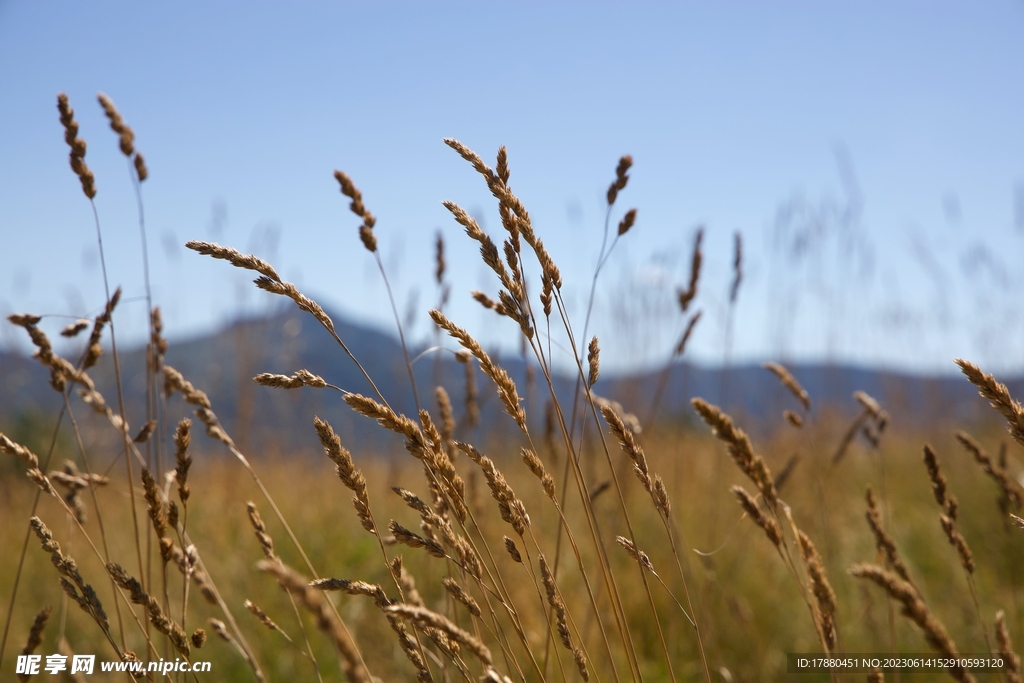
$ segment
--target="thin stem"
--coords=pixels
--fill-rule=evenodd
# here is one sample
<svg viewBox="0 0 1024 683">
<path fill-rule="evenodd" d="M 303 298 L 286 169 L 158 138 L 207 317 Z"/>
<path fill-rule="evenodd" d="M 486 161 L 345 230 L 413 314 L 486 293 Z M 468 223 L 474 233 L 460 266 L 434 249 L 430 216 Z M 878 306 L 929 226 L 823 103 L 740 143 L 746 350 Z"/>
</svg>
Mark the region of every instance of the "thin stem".
<svg viewBox="0 0 1024 683">
<path fill-rule="evenodd" d="M 112 313 L 108 323 L 110 330 L 111 346 L 120 418 L 124 427 L 128 424 L 125 413 L 125 408 L 118 352 L 117 351 L 114 319 Z M 106 300 L 108 307 L 111 300 L 100 223 L 95 201 L 90 199 L 90 203 L 94 218 L 102 274 Z M 135 495 L 129 495 L 130 500 L 134 534 L 134 540 L 140 576 L 144 576 L 144 565 L 139 537 L 139 525 L 135 499 Z M 129 449 L 130 438 L 122 428 L 122 440 L 124 448 L 124 458 L 128 484 L 130 493 L 134 490 L 134 478 Z"/>
<path fill-rule="evenodd" d="M 402 324 L 397 309 L 390 284 L 378 251 L 373 251 L 380 272 L 384 282 L 395 321 L 400 340 L 413 393 L 414 400 L 418 414 L 421 409 L 416 382 L 408 349 L 405 339 Z"/>
</svg>

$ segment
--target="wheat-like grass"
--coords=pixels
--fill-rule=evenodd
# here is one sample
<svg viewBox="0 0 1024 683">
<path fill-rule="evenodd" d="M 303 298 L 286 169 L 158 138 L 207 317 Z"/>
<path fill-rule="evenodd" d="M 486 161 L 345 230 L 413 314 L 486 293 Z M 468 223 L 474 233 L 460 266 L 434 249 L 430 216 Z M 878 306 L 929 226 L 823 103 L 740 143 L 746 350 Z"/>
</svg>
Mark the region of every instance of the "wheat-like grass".
<svg viewBox="0 0 1024 683">
<path fill-rule="evenodd" d="M 66 94 L 58 93 L 58 108 L 60 115 L 60 120 L 65 129 L 65 139 L 71 150 L 69 157 L 71 167 L 73 171 L 79 178 L 83 192 L 90 200 L 96 196 L 95 177 L 84 161 L 87 144 L 78 135 L 79 126 L 74 117 L 74 110 L 70 107 L 69 100 Z"/>
<path fill-rule="evenodd" d="M 280 633 L 291 642 L 291 638 L 279 625 L 256 604 L 249 600 L 244 601 L 245 608 L 252 614 L 265 626 L 269 629 Z"/>
<path fill-rule="evenodd" d="M 121 152 L 127 157 L 131 157 L 135 151 L 134 146 L 134 132 L 124 121 L 112 100 L 102 92 L 98 94 L 97 98 L 109 121 L 111 129 L 119 135 L 119 144 Z"/>
<path fill-rule="evenodd" d="M 829 651 L 835 651 L 837 643 L 837 638 L 835 614 L 837 607 L 836 596 L 827 577 L 821 557 L 809 536 L 804 531 L 799 531 L 797 535 L 798 544 L 800 551 L 809 580 L 811 591 L 815 598 L 819 626 Z"/>
<path fill-rule="evenodd" d="M 311 587 L 306 579 L 296 571 L 275 558 L 261 560 L 257 565 L 260 570 L 270 573 L 276 578 L 280 586 L 292 596 L 316 618 L 318 628 L 326 634 L 337 649 L 341 657 L 343 671 L 349 683 L 372 683 L 372 679 L 351 636 L 319 591 Z"/>
<path fill-rule="evenodd" d="M 754 523 L 760 527 L 775 547 L 780 548 L 783 540 L 781 529 L 775 519 L 764 514 L 755 498 L 741 486 L 733 486 L 731 490 L 738 500 L 741 506 Z"/>
<path fill-rule="evenodd" d="M 430 316 L 438 326 L 454 338 L 477 359 L 484 373 L 488 375 L 496 386 L 506 412 L 513 418 L 524 433 L 528 432 L 526 424 L 526 415 L 521 405 L 521 401 L 515 384 L 506 371 L 494 363 L 478 342 L 464 329 L 456 325 L 441 312 L 435 309 L 430 311 Z"/>
<path fill-rule="evenodd" d="M 1004 612 L 1001 610 L 996 613 L 995 620 L 995 631 L 999 654 L 1004 660 L 1004 672 L 1008 683 L 1022 683 L 1020 657 L 1013 651 L 1013 644 L 1005 620 Z"/>
<path fill-rule="evenodd" d="M 572 653 L 580 675 L 585 681 L 589 681 L 589 672 L 586 659 L 581 650 L 573 645 L 568 622 L 568 610 L 557 588 L 553 573 L 544 555 L 540 554 L 538 560 L 543 584 L 547 600 L 555 616 L 557 632 L 561 643 L 568 651 Z"/>
<path fill-rule="evenodd" d="M 621 236 L 625 234 L 635 225 L 637 213 L 637 209 L 633 208 L 625 213 L 618 225 L 617 232 L 617 236 Z"/>
<path fill-rule="evenodd" d="M 267 528 L 254 502 L 250 501 L 247 504 L 248 516 L 261 549 L 266 558 L 271 559 L 276 559 L 276 554 L 274 550 L 274 545 L 272 537 L 267 532 Z"/>
<path fill-rule="evenodd" d="M 723 441 L 727 446 L 730 454 L 740 468 L 758 488 L 767 503 L 771 506 L 777 505 L 778 499 L 773 477 L 763 458 L 755 453 L 749 438 L 743 430 L 736 427 L 731 418 L 719 408 L 699 398 L 694 398 L 691 402 L 695 410 L 712 429 L 716 437 Z"/>
<path fill-rule="evenodd" d="M 330 600 L 321 595 L 325 589 L 369 597 L 383 613 L 422 683 L 435 680 L 427 664 L 434 661 L 443 681 L 460 677 L 512 683 L 494 668 L 489 647 L 500 648 L 509 672 L 520 680 L 547 680 L 549 657 L 535 652 L 541 633 L 547 645 L 559 640 L 571 655 L 583 680 L 590 680 L 589 654 L 598 630 L 608 653 L 592 672 L 621 680 L 616 666 L 628 665 L 626 679 L 644 680 L 667 673 L 673 678 L 678 652 L 670 653 L 664 637 L 678 638 L 678 630 L 661 631 L 665 603 L 656 604 L 646 583 L 654 575 L 670 594 L 672 589 L 654 570 L 654 560 L 638 547 L 635 507 L 626 505 L 604 431 L 588 432 L 601 412 L 661 517 L 670 544 L 666 547 L 646 546 L 657 561 L 659 552 L 671 552 L 686 588 L 683 564 L 689 555 L 678 518 L 693 514 L 691 499 L 673 514 L 668 484 L 650 470 L 639 437 L 640 419 L 591 391 L 601 375 L 598 337 L 588 334 L 593 287 L 583 334 L 576 336 L 566 314 L 560 270 L 535 231 L 528 212 L 509 186 L 510 170 L 507 149 L 500 148 L 492 170 L 476 153 L 454 139 L 445 142 L 470 162 L 496 199 L 504 233 L 500 245 L 453 201 L 444 204 L 480 249 L 485 264 L 499 279 L 495 299 L 476 291 L 476 300 L 519 323 L 524 359 L 531 350 L 525 394 L 532 395 L 534 373 L 542 372 L 552 394 L 548 397 L 543 442 L 527 430 L 526 410 L 512 377 L 485 353 L 476 339 L 441 312 L 448 297 L 443 239 L 437 236 L 433 278 L 440 289 L 437 310 L 430 315 L 462 347 L 456 357 L 465 367 L 465 412 L 458 421 L 446 388 L 437 386 L 435 417 L 420 406 L 408 416 L 394 411 L 363 369 L 376 394 L 373 398 L 339 389 L 305 368 L 290 375 L 262 373 L 253 379 L 264 387 L 338 389 L 354 410 L 400 435 L 417 461 L 411 470 L 400 464 L 388 471 L 399 475 L 422 469 L 428 487 L 422 498 L 402 486 L 391 487 L 419 515 L 421 535 L 392 520 L 389 537 L 380 537 L 370 507 L 369 485 L 340 438 L 324 420 L 314 419 L 314 428 L 342 483 L 353 494 L 353 504 L 361 526 L 373 533 L 399 594 L 393 601 L 381 586 L 359 580 L 319 579 L 287 521 L 213 410 L 208 396 L 162 360 L 168 344 L 163 338 L 159 309 L 146 300 L 151 332 L 146 358 L 147 386 L 162 372 L 167 396 L 178 392 L 193 408 L 209 434 L 243 463 L 265 495 L 315 578 L 310 582 L 280 562 L 267 526 L 250 502 L 250 521 L 266 558 L 259 567 L 274 574 L 296 607 L 306 606 L 341 653 L 349 680 L 371 680 L 358 649 Z M 102 334 L 118 304 L 120 289 L 109 296 L 104 311 L 93 322 L 83 362 L 77 367 L 58 355 L 39 326 L 40 316 L 21 314 L 9 318 L 28 332 L 37 358 L 50 372 L 50 384 L 66 398 L 77 384 L 85 404 L 105 418 L 123 438 L 128 453 L 143 463 L 141 497 L 129 468 L 127 481 L 132 504 L 143 499 L 153 526 L 144 545 L 137 540 L 138 580 L 107 557 L 102 558 L 121 590 L 114 597 L 142 604 L 145 616 L 179 653 L 202 644 L 206 631 L 185 632 L 189 586 L 194 583 L 205 599 L 221 606 L 231 625 L 211 621 L 211 628 L 247 658 L 257 678 L 263 679 L 253 655 L 200 560 L 186 531 L 191 487 L 190 421 L 177 424 L 173 473 L 162 471 L 160 439 L 166 431 L 163 406 L 149 386 L 145 419 L 137 432 L 130 432 L 124 411 L 114 412 L 85 370 L 100 359 Z M 839 610 L 823 561 L 807 534 L 797 528 L 788 505 L 777 497 L 799 456 L 793 456 L 776 478 L 728 414 L 699 399 L 693 405 L 757 488 L 752 495 L 740 487 L 732 489 L 746 514 L 763 530 L 797 581 L 827 652 L 840 652 L 835 613 Z M 956 652 L 953 642 L 930 613 L 882 522 L 870 489 L 866 515 L 885 567 L 854 567 L 853 574 L 876 581 L 923 631 L 936 649 Z M 89 468 L 84 443 L 71 415 L 85 470 L 71 464 L 43 475 L 39 457 L 0 434 L 0 447 L 28 465 L 29 475 L 68 515 L 69 528 L 82 533 L 99 558 L 100 553 L 86 532 L 82 492 L 104 483 Z M 292 299 L 302 309 L 310 312 L 346 350 L 325 310 L 290 283 L 283 282 L 270 264 L 230 248 L 202 241 L 189 243 L 189 248 L 260 274 L 255 283 L 263 290 Z M 505 410 L 520 428 L 519 444 L 478 441 L 480 416 L 474 372 L 476 361 L 493 382 Z M 935 499 L 943 509 L 939 523 L 959 556 L 980 615 L 973 584 L 974 558 L 957 525 L 958 505 L 930 447 L 924 452 Z M 559 401 L 553 367 L 552 312 L 563 326 L 579 372 L 572 414 Z M 626 187 L 633 159 L 623 156 L 607 194 L 606 230 L 593 282 L 620 238 L 636 226 L 637 209 L 629 209 L 610 233 L 612 207 Z M 836 457 L 861 435 L 880 456 L 878 448 L 889 417 L 877 400 L 859 391 L 854 397 L 860 410 Z M 960 442 L 999 486 L 1003 513 L 1020 506 L 1021 496 L 1004 463 L 989 456 L 969 436 L 958 434 Z M 173 562 L 185 578 L 181 609 L 171 610 L 165 575 L 163 602 L 142 560 L 150 556 L 154 535 L 164 563 Z M 1017 441 L 1024 423 L 1020 406 L 1007 390 L 974 366 L 961 367 L 1008 421 Z M 687 323 L 669 363 L 683 353 L 702 312 L 689 312 L 696 299 L 704 231 L 697 232 L 688 287 L 677 292 Z M 538 513 L 535 527 L 525 509 L 539 495 L 528 487 L 522 500 L 513 491 L 524 480 L 516 468 L 502 473 L 494 462 L 517 450 L 557 515 Z M 422 550 L 445 562 L 447 571 L 438 583 L 436 572 L 423 586 L 422 597 L 394 542 Z M 41 539 L 61 573 L 63 589 L 86 611 L 95 611 L 76 566 L 52 540 Z M 629 592 L 641 590 L 635 581 L 622 583 L 622 558 L 609 562 L 606 542 L 613 538 L 638 566 L 652 613 L 642 623 Z M 799 434 L 810 441 L 820 426 L 807 419 L 812 402 L 807 394 L 782 366 L 766 365 L 799 400 L 803 412 L 783 411 L 784 420 L 805 430 Z M 361 220 L 360 239 L 380 263 L 374 218 L 346 174 L 335 174 L 344 194 Z M 500 537 L 511 562 L 491 553 L 502 527 L 473 502 L 474 481 L 486 480 L 503 520 L 520 538 Z M 96 194 L 91 174 L 84 165 L 84 145 L 65 97 L 62 118 L 72 152 L 72 164 L 89 198 Z M 133 135 L 109 98 L 99 98 L 124 152 L 133 162 L 140 183 L 147 175 Z M 742 276 L 742 242 L 735 234 L 730 317 Z M 660 388 L 644 436 L 651 453 L 664 444 L 655 420 Z M 667 668 L 657 669 L 648 660 L 655 627 L 659 634 Z M 593 502 L 605 491 L 614 491 L 622 506 L 615 516 Z M 463 451 L 472 462 L 468 491 L 452 461 Z M 1000 654 L 1013 653 L 1002 614 L 995 621 Z M 121 659 L 135 661 L 137 656 L 113 638 L 109 624 L 98 622 Z M 578 625 L 570 612 L 577 609 L 584 587 L 593 609 Z M 580 521 L 589 527 L 594 547 L 578 548 L 574 534 Z M 600 605 L 586 572 L 593 562 L 600 563 Z M 579 573 L 557 571 L 559 556 L 573 552 Z M 281 629 L 266 612 L 248 600 L 246 606 L 268 628 Z M 789 521 L 801 559 L 795 561 L 783 530 L 783 514 Z M 621 650 L 612 651 L 605 628 L 614 620 L 621 637 Z M 587 460 L 597 441 L 608 459 L 608 470 Z M 571 477 L 577 484 L 581 509 L 570 508 L 566 493 Z M 564 456 L 565 480 L 557 482 L 547 469 Z M 1008 656 L 1007 680 L 1019 680 L 1019 660 Z M 440 564 L 417 554 L 412 562 L 435 572 Z M 671 595 L 696 631 L 699 620 L 691 605 L 689 611 Z M 69 339 L 88 328 L 87 320 L 64 328 Z M 540 604 L 521 601 L 530 579 Z M 160 654 L 132 611 L 150 654 Z M 629 535 L 600 530 L 607 523 L 625 525 Z M 533 291 L 531 266 L 540 265 L 540 290 Z M 474 652 L 480 664 L 472 674 L 463 653 Z M 536 669 L 536 677 L 519 668 L 525 654 Z M 710 673 L 698 630 L 697 643 L 709 681 Z M 494 461 L 467 441 L 488 445 Z M 521 242 L 530 245 L 538 263 L 532 264 Z M 168 492 L 176 484 L 181 510 Z M 374 659 L 388 657 L 375 642 Z M 559 671 L 564 655 L 555 643 Z M 443 375 L 435 365 L 435 384 Z"/>
<path fill-rule="evenodd" d="M 352 595 L 361 595 L 370 597 L 378 608 L 385 612 L 385 616 L 390 626 L 397 636 L 401 648 L 414 667 L 417 671 L 417 679 L 423 683 L 433 680 L 422 654 L 422 648 L 415 638 L 410 635 L 404 625 L 392 615 L 386 612 L 386 608 L 396 603 L 388 598 L 381 586 L 363 581 L 353 581 L 344 579 L 328 578 L 310 582 L 310 587 L 324 591 L 339 591 Z M 400 558 L 395 558 L 399 562 L 398 572 L 401 576 Z M 396 585 L 400 585 L 400 579 L 396 579 Z M 414 586 L 409 594 L 415 593 Z"/>
<path fill-rule="evenodd" d="M 305 386 L 313 388 L 323 388 L 328 386 L 327 382 L 321 377 L 312 373 L 305 369 L 300 369 L 290 376 L 268 373 L 262 373 L 253 377 L 253 381 L 262 386 L 290 389 L 300 388 Z"/>
<path fill-rule="evenodd" d="M 688 343 L 693 334 L 696 327 L 702 316 L 702 311 L 697 311 L 690 317 L 682 334 L 673 351 L 673 357 L 678 357 L 683 355 L 686 349 Z"/>
<path fill-rule="evenodd" d="M 964 431 L 957 431 L 954 438 L 969 452 L 987 475 L 999 486 L 1002 496 L 1001 507 L 1006 508 L 1011 506 L 1019 510 L 1024 503 L 1020 491 L 1020 485 L 1015 482 L 1005 468 L 996 462 L 985 452 L 977 441 Z"/>
<path fill-rule="evenodd" d="M 47 605 L 37 613 L 31 626 L 25 645 L 20 652 L 22 656 L 31 655 L 35 650 L 43 641 L 43 632 L 53 608 Z M 29 674 L 22 673 L 17 676 L 23 683 L 31 679 Z"/>
<path fill-rule="evenodd" d="M 956 645 L 942 624 L 931 612 L 914 587 L 894 574 L 877 565 L 865 564 L 856 564 L 849 569 L 850 575 L 872 581 L 901 605 L 902 613 L 919 627 L 929 645 L 936 651 L 951 658 L 956 658 L 958 654 Z M 950 674 L 961 683 L 969 683 L 975 680 L 972 675 L 957 663 L 948 669 Z"/>
<path fill-rule="evenodd" d="M 176 427 L 174 436 L 176 468 L 175 475 L 179 498 L 183 505 L 187 507 L 187 502 L 190 496 L 191 490 L 188 484 L 188 476 L 193 457 L 189 454 L 191 422 L 188 418 L 183 418 Z"/>
<path fill-rule="evenodd" d="M 703 228 L 699 228 L 695 234 L 693 251 L 691 259 L 691 263 L 690 276 L 687 288 L 678 290 L 677 295 L 679 305 L 682 312 L 686 313 L 690 305 L 696 296 L 702 263 L 703 258 L 701 246 L 704 232 Z"/>
<path fill-rule="evenodd" d="M 394 604 L 385 608 L 385 612 L 401 618 L 411 620 L 419 626 L 428 626 L 443 632 L 451 639 L 470 650 L 486 667 L 493 664 L 490 651 L 483 642 L 442 615 L 422 607 L 404 604 Z"/>
<path fill-rule="evenodd" d="M 60 584 L 65 593 L 100 626 L 101 630 L 109 637 L 109 622 L 101 602 L 92 586 L 86 583 L 80 573 L 77 564 L 74 559 L 64 554 L 48 528 L 38 517 L 34 517 L 30 520 L 33 531 L 41 543 L 43 550 L 49 554 L 52 563 L 60 575 Z"/>
<path fill-rule="evenodd" d="M 964 570 L 969 574 L 973 574 L 975 567 L 972 553 L 963 535 L 957 530 L 955 520 L 945 515 L 940 515 L 940 522 L 949 542 L 956 550 L 959 556 Z"/>
<path fill-rule="evenodd" d="M 932 486 L 932 490 L 936 501 L 950 519 L 955 520 L 957 516 L 959 505 L 955 496 L 947 493 L 947 480 L 941 471 L 935 451 L 930 445 L 926 444 L 923 448 L 923 458 Z"/>
<path fill-rule="evenodd" d="M 743 267 L 742 269 L 743 258 L 742 235 L 737 231 L 734 236 L 733 279 L 730 288 L 729 303 L 734 306 L 738 296 L 739 289 L 743 279 Z"/>
<path fill-rule="evenodd" d="M 588 387 L 593 387 L 596 383 L 600 374 L 600 348 L 598 339 L 595 335 L 591 340 L 588 347 L 588 357 L 587 357 L 589 369 L 588 378 Z"/>
<path fill-rule="evenodd" d="M 513 561 L 517 563 L 523 563 L 522 557 L 514 541 L 507 536 L 503 536 L 503 542 L 506 550 Z"/>
<path fill-rule="evenodd" d="M 63 328 L 60 334 L 66 338 L 73 338 L 86 329 L 90 325 L 90 321 L 87 319 L 80 319 L 75 322 L 70 324 Z"/>
<path fill-rule="evenodd" d="M 358 518 L 364 529 L 376 535 L 376 527 L 370 512 L 366 481 L 363 475 L 355 466 L 350 452 L 341 445 L 340 439 L 328 423 L 316 417 L 314 423 L 317 434 L 325 453 L 336 465 L 336 471 L 343 484 L 354 493 L 353 504 Z"/>
<path fill-rule="evenodd" d="M 523 503 L 517 496 L 502 474 L 490 458 L 479 453 L 476 448 L 471 445 L 456 441 L 456 446 L 481 468 L 486 479 L 493 498 L 498 504 L 499 511 L 503 520 L 512 526 L 518 535 L 522 538 L 530 524 L 530 518 Z"/>
<path fill-rule="evenodd" d="M 808 393 L 785 367 L 778 363 L 774 362 L 766 362 L 762 366 L 776 376 L 786 389 L 788 389 L 808 413 L 811 409 L 811 401 Z"/>
<path fill-rule="evenodd" d="M 642 448 L 636 440 L 631 430 L 627 428 L 623 420 L 615 411 L 611 405 L 601 405 L 601 412 L 606 422 L 618 441 L 623 451 L 633 462 L 633 470 L 644 489 L 653 496 L 653 483 L 648 468 L 646 457 Z"/>
<path fill-rule="evenodd" d="M 885 557 L 887 565 L 896 571 L 899 577 L 910 586 L 916 588 L 907 568 L 900 555 L 893 539 L 883 526 L 873 489 L 869 486 L 866 490 L 867 511 L 865 516 L 875 538 L 877 550 Z"/>
<path fill-rule="evenodd" d="M 456 579 L 450 576 L 443 577 L 442 582 L 447 592 L 458 602 L 464 605 L 473 617 L 481 617 L 482 612 L 476 600 L 458 583 Z"/>
<path fill-rule="evenodd" d="M 109 563 L 106 567 L 108 573 L 118 586 L 129 592 L 131 601 L 144 607 L 148 613 L 150 622 L 156 629 L 167 637 L 181 655 L 187 659 L 192 651 L 188 635 L 180 625 L 166 615 L 157 600 L 146 592 L 139 581 L 130 575 L 119 565 L 115 563 Z"/>
<path fill-rule="evenodd" d="M 978 366 L 968 361 L 959 358 L 954 360 L 969 381 L 977 387 L 981 396 L 989 400 L 991 406 L 999 412 L 1007 420 L 1009 432 L 1018 443 L 1024 446 L 1024 407 L 1020 403 L 1013 399 L 1005 385 L 997 381 L 993 375 L 984 373 Z"/>
<path fill-rule="evenodd" d="M 214 243 L 196 240 L 191 240 L 185 243 L 186 248 L 193 250 L 200 254 L 227 261 L 237 267 L 257 272 L 277 282 L 281 282 L 281 278 L 270 264 L 251 254 L 245 255 L 235 249 Z"/>
<path fill-rule="evenodd" d="M 615 172 L 616 176 L 615 180 L 611 183 L 606 194 L 607 202 L 609 206 L 613 205 L 616 201 L 618 193 L 626 187 L 629 179 L 628 172 L 634 162 L 630 155 L 623 155 L 620 159 Z"/>
</svg>

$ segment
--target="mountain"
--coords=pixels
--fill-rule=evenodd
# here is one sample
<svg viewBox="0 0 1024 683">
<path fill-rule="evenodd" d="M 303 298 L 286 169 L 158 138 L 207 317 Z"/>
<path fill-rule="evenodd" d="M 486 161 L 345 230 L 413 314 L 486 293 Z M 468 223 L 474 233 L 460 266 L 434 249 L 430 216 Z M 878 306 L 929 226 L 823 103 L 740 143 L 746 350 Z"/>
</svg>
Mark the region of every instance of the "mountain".
<svg viewBox="0 0 1024 683">
<path fill-rule="evenodd" d="M 289 374 L 302 367 L 349 391 L 376 396 L 369 382 L 332 337 L 309 315 L 294 308 L 260 319 L 239 320 L 216 333 L 171 345 L 165 361 L 209 395 L 215 412 L 243 450 L 254 455 L 266 452 L 310 452 L 317 444 L 310 425 L 314 414 L 328 419 L 351 448 L 398 448 L 401 441 L 344 406 L 340 393 L 327 389 L 282 390 L 256 386 L 250 378 L 261 372 Z M 688 400 L 695 395 L 727 407 L 748 431 L 768 431 L 779 424 L 782 409 L 796 410 L 799 406 L 771 373 L 753 364 L 718 369 L 679 362 L 666 370 L 601 377 L 594 391 L 621 403 L 645 424 L 650 422 L 658 384 L 665 386 L 657 411 L 658 421 L 696 422 Z M 795 364 L 788 368 L 813 398 L 815 414 L 830 411 L 851 420 L 859 411 L 851 396 L 861 389 L 880 401 L 896 424 L 921 426 L 952 418 L 966 423 L 992 412 L 962 376 L 928 377 L 840 365 Z M 396 337 L 332 315 L 337 332 L 395 410 L 414 417 L 416 410 L 403 353 Z M 0 352 L 0 429 L 6 429 L 26 415 L 55 415 L 62 404 L 60 396 L 49 387 L 49 373 L 33 359 L 14 352 Z M 447 351 L 424 354 L 414 364 L 421 403 L 437 416 L 433 389 L 439 382 L 448 389 L 458 419 L 464 414 L 465 368 Z M 145 350 L 138 347 L 121 353 L 120 362 L 129 423 L 137 428 L 145 419 Z M 494 357 L 518 385 L 531 423 L 542 429 L 549 392 L 539 373 L 534 372 L 532 385 L 527 379 L 527 366 L 519 356 Z M 476 378 L 484 424 L 492 426 L 486 436 L 496 438 L 514 434 L 516 426 L 503 412 L 494 387 L 477 367 Z M 117 406 L 109 351 L 91 373 L 110 405 Z M 552 381 L 562 406 L 570 406 L 576 378 L 560 373 Z M 1024 378 L 1002 378 L 1015 396 L 1024 395 Z M 172 416 L 185 415 L 186 408 L 177 396 L 171 402 Z M 425 349 L 412 349 L 413 357 Z"/>
</svg>

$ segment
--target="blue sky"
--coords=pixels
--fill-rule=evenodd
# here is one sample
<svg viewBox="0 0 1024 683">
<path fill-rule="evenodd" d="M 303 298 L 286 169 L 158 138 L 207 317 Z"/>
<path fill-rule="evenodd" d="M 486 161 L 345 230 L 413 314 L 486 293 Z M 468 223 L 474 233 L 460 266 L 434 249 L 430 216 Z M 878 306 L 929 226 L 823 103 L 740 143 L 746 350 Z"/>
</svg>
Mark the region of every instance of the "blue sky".
<svg viewBox="0 0 1024 683">
<path fill-rule="evenodd" d="M 261 3 L 0 2 L 0 312 L 29 311 L 63 315 L 94 314 L 103 302 L 91 212 L 70 169 L 54 102 L 57 91 L 68 92 L 89 147 L 110 277 L 126 289 L 121 335 L 137 340 L 144 331 L 139 235 L 125 162 L 94 98 L 99 90 L 111 95 L 134 132 L 152 174 L 144 186 L 153 290 L 172 339 L 203 333 L 241 314 L 259 314 L 275 303 L 227 265 L 184 251 L 186 239 L 210 239 L 267 257 L 281 273 L 331 309 L 382 328 L 393 326 L 383 286 L 331 173 L 336 167 L 350 173 L 378 221 L 376 232 L 403 317 L 409 310 L 414 340 L 428 340 L 435 234 L 444 233 L 452 292 L 450 315 L 488 343 L 515 349 L 515 328 L 472 302 L 469 289 L 496 292 L 496 285 L 440 202 L 449 198 L 468 208 L 500 239 L 496 207 L 480 178 L 440 140 L 456 136 L 491 161 L 499 145 L 508 146 L 513 186 L 566 277 L 565 298 L 580 322 L 600 244 L 604 194 L 620 154 L 631 153 L 636 163 L 617 209 L 639 208 L 638 226 L 618 244 L 599 285 L 593 330 L 601 337 L 605 367 L 624 368 L 662 363 L 683 325 L 673 293 L 686 279 L 694 229 L 705 225 L 705 274 L 697 306 L 706 312 L 689 351 L 698 362 L 717 363 L 724 359 L 733 232 L 744 235 L 745 278 L 736 309 L 730 356 L 735 360 L 836 360 L 930 372 L 951 372 L 951 358 L 962 354 L 998 371 L 1024 370 L 1024 2 L 1005 2 L 799 3 Z M 4 329 L 0 344 L 12 345 L 16 336 Z"/>
</svg>

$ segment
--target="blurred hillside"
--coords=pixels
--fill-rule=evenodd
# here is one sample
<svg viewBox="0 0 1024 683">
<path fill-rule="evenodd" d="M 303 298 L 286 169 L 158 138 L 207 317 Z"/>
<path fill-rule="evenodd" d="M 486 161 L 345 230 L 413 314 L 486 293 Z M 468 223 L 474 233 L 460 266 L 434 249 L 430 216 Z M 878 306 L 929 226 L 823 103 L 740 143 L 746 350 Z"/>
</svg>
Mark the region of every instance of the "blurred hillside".
<svg viewBox="0 0 1024 683">
<path fill-rule="evenodd" d="M 262 318 L 238 321 L 214 334 L 171 345 L 165 359 L 210 396 L 215 411 L 238 441 L 253 453 L 305 451 L 315 445 L 309 425 L 313 415 L 329 417 L 349 444 L 365 447 L 396 443 L 369 421 L 352 413 L 332 389 L 281 390 L 257 386 L 250 378 L 261 372 L 289 374 L 303 367 L 348 391 L 373 394 L 366 380 L 335 342 L 309 315 L 293 309 Z M 689 423 L 694 419 L 688 400 L 696 395 L 729 408 L 750 431 L 771 431 L 779 422 L 782 410 L 798 408 L 773 375 L 757 365 L 745 364 L 727 368 L 678 363 L 659 371 L 602 376 L 594 390 L 601 396 L 618 401 L 647 427 L 656 420 Z M 984 402 L 961 376 L 927 377 L 845 365 L 790 365 L 790 369 L 813 398 L 813 416 L 829 415 L 845 421 L 854 419 L 859 409 L 851 397 L 859 389 L 878 399 L 898 425 L 919 428 L 950 420 L 966 423 L 993 418 Z M 386 333 L 352 323 L 334 313 L 337 331 L 396 410 L 416 414 L 399 341 Z M 0 352 L 0 428 L 33 415 L 56 415 L 62 400 L 48 385 L 48 372 L 31 358 L 14 352 Z M 457 419 L 464 419 L 465 369 L 448 350 L 411 349 L 421 402 L 434 410 L 433 386 L 444 384 L 452 398 Z M 531 421 L 542 429 L 548 396 L 542 377 L 517 355 L 494 357 L 516 380 Z M 129 423 L 136 427 L 144 420 L 144 349 L 135 348 L 121 353 Z M 484 423 L 499 426 L 487 436 L 498 437 L 513 424 L 500 416 L 501 408 L 487 378 L 477 368 L 476 381 Z M 117 405 L 109 350 L 92 373 L 109 403 Z M 553 383 L 563 405 L 570 405 L 575 377 L 556 374 Z M 1000 377 L 1016 396 L 1024 394 L 1024 378 Z M 663 395 L 658 403 L 649 388 L 664 384 Z"/>
</svg>

